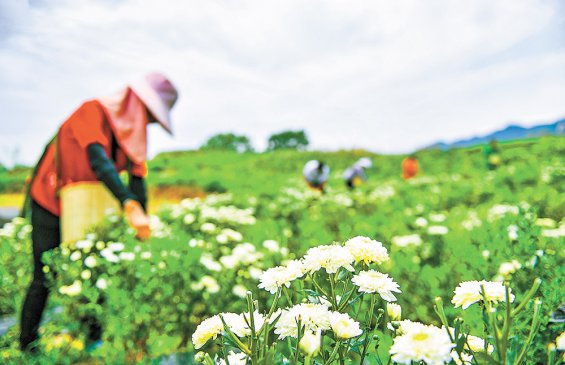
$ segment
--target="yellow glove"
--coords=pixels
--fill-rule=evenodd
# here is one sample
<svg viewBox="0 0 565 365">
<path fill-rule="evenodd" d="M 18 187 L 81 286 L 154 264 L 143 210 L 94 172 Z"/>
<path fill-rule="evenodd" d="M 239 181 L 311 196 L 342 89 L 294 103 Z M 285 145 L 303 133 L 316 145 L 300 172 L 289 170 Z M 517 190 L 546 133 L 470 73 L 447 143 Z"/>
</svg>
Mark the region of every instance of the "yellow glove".
<svg viewBox="0 0 565 365">
<path fill-rule="evenodd" d="M 131 199 L 127 199 L 123 206 L 124 213 L 128 222 L 130 226 L 136 230 L 136 237 L 141 240 L 145 240 L 149 238 L 151 234 L 149 223 L 150 222 L 149 218 L 141 206 L 137 201 Z"/>
</svg>

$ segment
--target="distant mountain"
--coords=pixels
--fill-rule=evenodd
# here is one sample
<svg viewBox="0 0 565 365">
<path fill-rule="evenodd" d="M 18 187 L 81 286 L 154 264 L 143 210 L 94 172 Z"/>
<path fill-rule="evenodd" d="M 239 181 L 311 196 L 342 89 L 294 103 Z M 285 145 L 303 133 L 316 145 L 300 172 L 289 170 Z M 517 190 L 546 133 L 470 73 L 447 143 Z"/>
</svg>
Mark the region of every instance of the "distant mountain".
<svg viewBox="0 0 565 365">
<path fill-rule="evenodd" d="M 560 120 L 550 124 L 540 125 L 528 128 L 516 125 L 510 125 L 504 129 L 482 136 L 478 136 L 450 143 L 442 142 L 444 141 L 438 142 L 423 149 L 441 149 L 443 150 L 451 148 L 468 147 L 487 143 L 491 140 L 494 139 L 498 141 L 508 141 L 520 139 L 540 137 L 550 135 L 565 135 L 565 119 Z"/>
</svg>

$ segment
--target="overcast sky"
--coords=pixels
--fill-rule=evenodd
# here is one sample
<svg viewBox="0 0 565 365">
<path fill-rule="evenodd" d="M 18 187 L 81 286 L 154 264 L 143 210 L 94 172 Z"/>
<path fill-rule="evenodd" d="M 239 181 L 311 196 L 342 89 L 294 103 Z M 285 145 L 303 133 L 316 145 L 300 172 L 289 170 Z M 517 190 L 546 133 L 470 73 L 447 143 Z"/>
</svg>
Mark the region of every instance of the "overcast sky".
<svg viewBox="0 0 565 365">
<path fill-rule="evenodd" d="M 150 127 L 150 154 L 165 150 L 195 148 L 215 133 L 231 131 L 249 136 L 257 148 L 263 148 L 270 133 L 291 129 L 306 129 L 313 149 L 363 148 L 384 153 L 406 152 L 439 140 L 451 141 L 493 131 L 511 123 L 530 125 L 554 121 L 565 116 L 565 1 L 556 0 L 479 0 L 285 1 L 93 0 L 0 0 L 0 161 L 33 163 L 60 123 L 85 99 L 112 93 L 148 71 L 158 70 L 168 75 L 180 90 L 180 99 L 173 113 L 175 135 L 173 139 L 155 126 Z"/>
</svg>

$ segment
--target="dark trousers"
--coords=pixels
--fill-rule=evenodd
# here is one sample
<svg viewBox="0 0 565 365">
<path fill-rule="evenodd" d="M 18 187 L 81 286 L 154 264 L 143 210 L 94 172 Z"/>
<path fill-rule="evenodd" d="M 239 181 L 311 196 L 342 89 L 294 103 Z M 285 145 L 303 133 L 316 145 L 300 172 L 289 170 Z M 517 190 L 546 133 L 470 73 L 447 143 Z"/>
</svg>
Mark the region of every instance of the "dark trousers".
<svg viewBox="0 0 565 365">
<path fill-rule="evenodd" d="M 34 201 L 32 201 L 31 212 L 31 219 L 33 228 L 32 235 L 34 267 L 33 279 L 25 298 L 21 315 L 21 323 L 20 346 L 21 350 L 27 350 L 33 342 L 38 339 L 38 329 L 46 304 L 48 296 L 48 289 L 46 285 L 46 279 L 43 269 L 43 264 L 41 260 L 42 255 L 47 251 L 56 248 L 60 245 L 61 238 L 60 231 L 60 222 L 59 218 L 43 208 Z M 101 327 L 95 317 L 87 316 L 81 319 L 81 323 L 87 327 L 88 337 L 89 341 L 98 341 L 101 337 Z M 98 304 L 102 304 L 102 299 L 100 299 Z"/>
<path fill-rule="evenodd" d="M 25 298 L 21 315 L 21 324 L 20 347 L 25 350 L 30 344 L 38 339 L 38 329 L 46 303 L 48 295 L 48 290 L 46 286 L 46 280 L 41 259 L 43 253 L 59 246 L 61 239 L 59 218 L 43 208 L 34 201 L 32 201 L 31 212 L 33 255 L 34 264 L 33 279 Z"/>
</svg>

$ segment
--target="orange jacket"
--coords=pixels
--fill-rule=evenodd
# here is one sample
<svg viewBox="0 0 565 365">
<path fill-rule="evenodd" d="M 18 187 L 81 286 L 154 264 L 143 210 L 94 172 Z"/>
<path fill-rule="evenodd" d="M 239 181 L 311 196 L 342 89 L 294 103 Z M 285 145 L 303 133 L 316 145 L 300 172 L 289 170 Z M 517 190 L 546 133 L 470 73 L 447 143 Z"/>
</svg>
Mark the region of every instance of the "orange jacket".
<svg viewBox="0 0 565 365">
<path fill-rule="evenodd" d="M 103 146 L 108 156 L 112 156 L 112 130 L 103 107 L 98 101 L 92 100 L 84 103 L 63 123 L 58 132 L 56 143 L 51 144 L 43 158 L 39 163 L 38 170 L 31 187 L 31 197 L 41 206 L 56 216 L 60 216 L 60 203 L 58 195 L 59 189 L 71 183 L 97 181 L 96 177 L 90 166 L 87 153 L 87 148 L 89 144 L 97 143 Z M 128 169 L 128 158 L 119 144 L 115 154 L 115 166 L 118 172 Z M 147 169 L 145 164 L 132 163 L 131 168 L 132 175 L 143 177 L 147 174 Z M 57 167 L 56 157 L 58 161 Z"/>
</svg>

